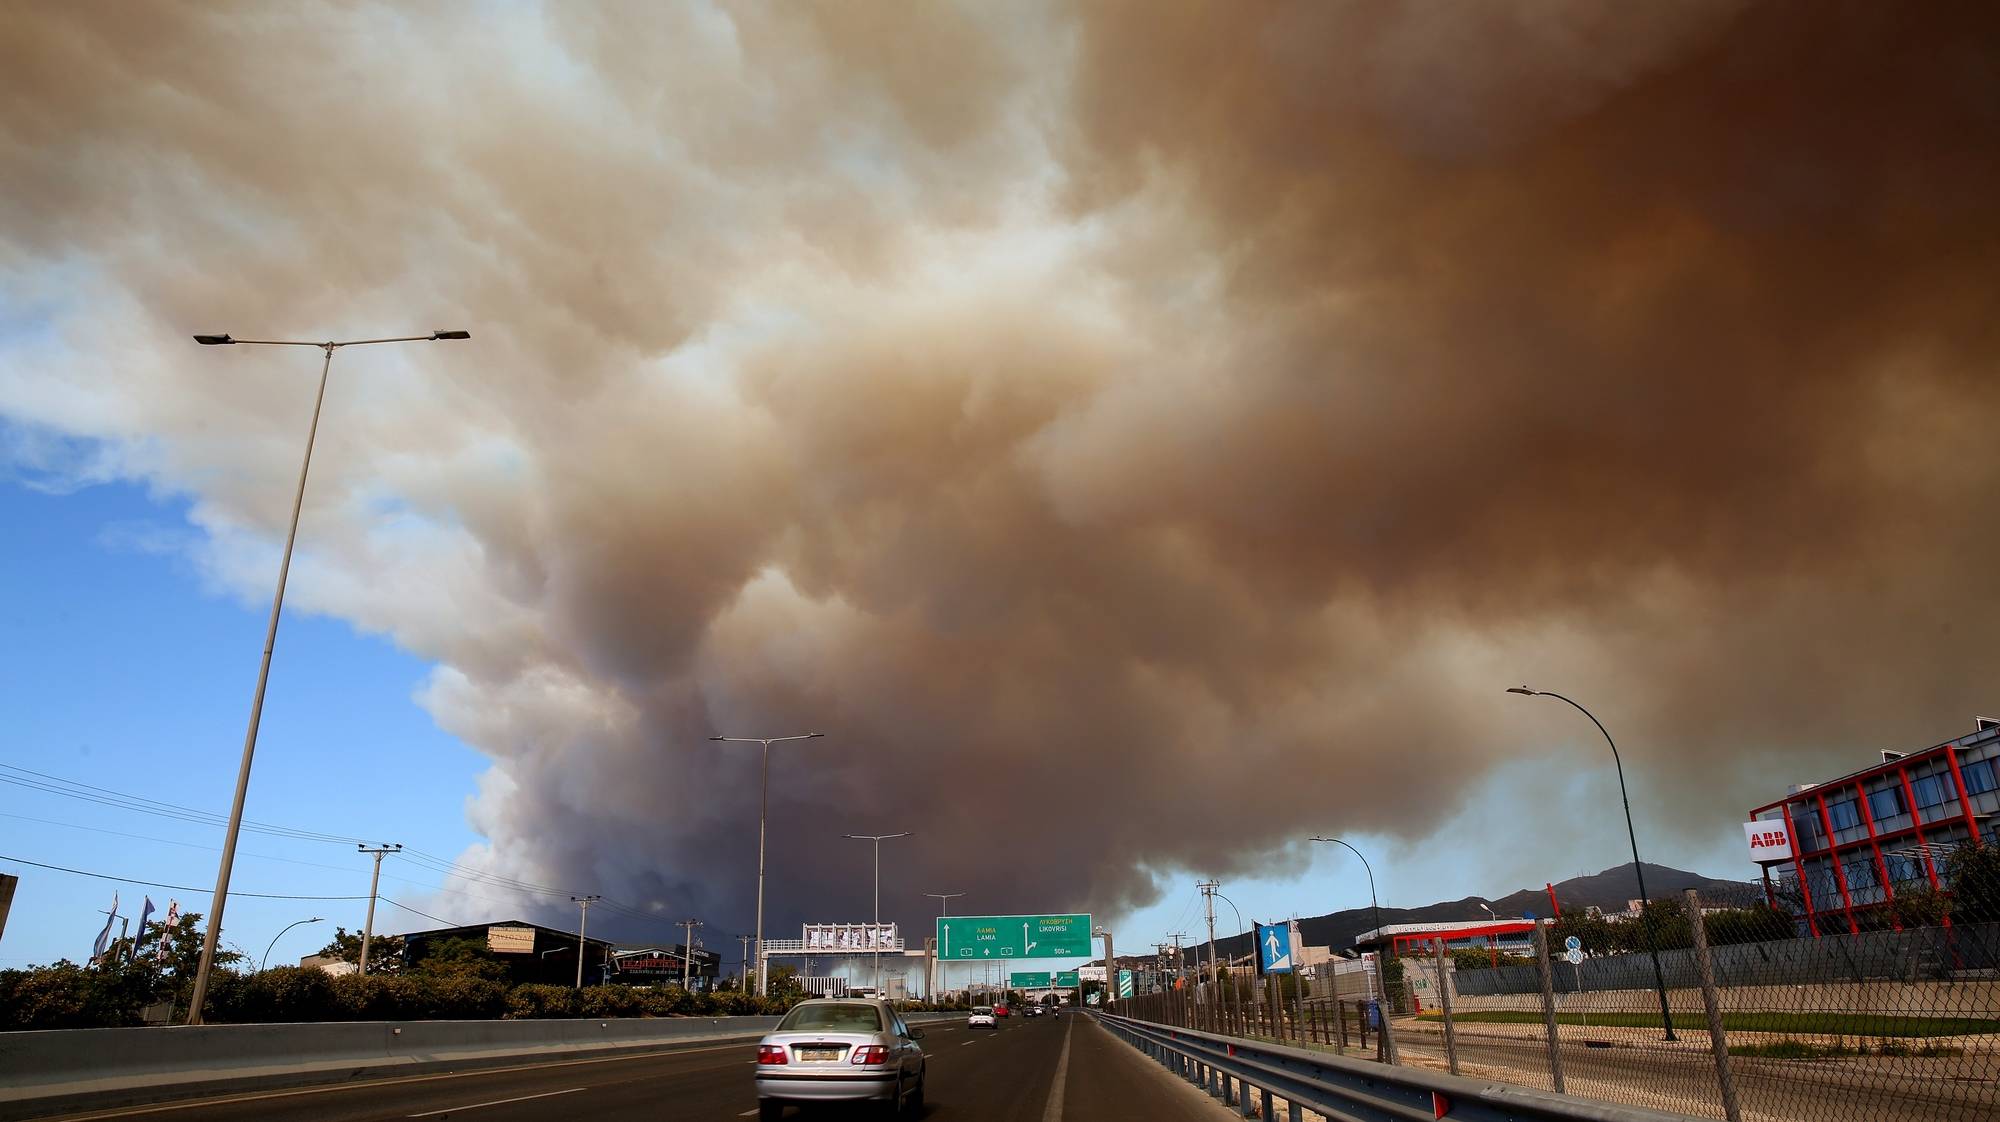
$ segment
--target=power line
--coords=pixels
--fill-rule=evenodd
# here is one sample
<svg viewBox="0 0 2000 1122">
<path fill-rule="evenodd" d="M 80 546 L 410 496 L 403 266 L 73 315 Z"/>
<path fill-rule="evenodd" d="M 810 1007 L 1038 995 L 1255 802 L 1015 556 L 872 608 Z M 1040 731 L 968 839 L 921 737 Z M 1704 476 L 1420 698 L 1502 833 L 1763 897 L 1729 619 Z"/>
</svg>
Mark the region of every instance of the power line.
<svg viewBox="0 0 2000 1122">
<path fill-rule="evenodd" d="M 227 821 L 223 815 L 93 785 L 10 764 L 0 764 L 0 771 L 17 772 L 15 776 L 0 775 L 0 781 L 66 797 L 201 824 L 223 826 Z M 347 843 L 355 840 L 319 831 L 246 820 L 243 826 L 260 832 L 306 840 Z"/>
<path fill-rule="evenodd" d="M 0 860 L 44 869 L 116 882 L 207 895 L 211 895 L 211 890 L 163 883 L 122 876 L 116 876 L 81 870 L 0 854 Z M 234 895 L 266 899 L 330 901 L 365 900 L 367 896 L 324 896 L 238 892 Z"/>
<path fill-rule="evenodd" d="M 380 900 L 396 907 L 449 927 L 465 926 L 442 918 L 434 916 L 403 904 L 385 896 L 380 896 Z"/>
<path fill-rule="evenodd" d="M 0 777 L 0 782 L 82 801 L 200 825 L 223 827 L 228 823 L 224 815 L 116 790 L 10 764 L 0 763 Z M 418 867 L 477 884 L 556 899 L 581 895 L 580 890 L 545 885 L 476 868 L 420 850 L 406 849 L 400 854 Z M 285 839 L 340 844 L 366 844 L 363 839 L 245 819 L 242 829 Z M 606 897 L 598 903 L 626 919 L 672 928 L 677 925 L 648 910 Z M 218 852 L 217 847 L 124 833 L 91 826 L 11 815 L 26 820 Z M 110 880 L 183 891 L 206 891 L 24 862 L 28 864 Z M 435 886 L 388 874 L 390 878 L 426 890 L 459 895 L 492 903 L 508 903 L 440 885 Z M 271 855 L 247 854 L 243 855 L 341 872 L 347 868 Z M 247 897 L 310 900 L 367 899 L 363 896 L 339 897 L 238 893 Z"/>
</svg>

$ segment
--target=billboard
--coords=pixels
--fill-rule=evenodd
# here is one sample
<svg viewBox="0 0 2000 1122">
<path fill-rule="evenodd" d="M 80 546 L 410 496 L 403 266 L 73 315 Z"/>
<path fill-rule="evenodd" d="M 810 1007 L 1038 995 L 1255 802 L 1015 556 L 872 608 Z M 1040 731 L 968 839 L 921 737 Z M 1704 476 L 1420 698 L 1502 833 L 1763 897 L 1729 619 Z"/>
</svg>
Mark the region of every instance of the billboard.
<svg viewBox="0 0 2000 1122">
<path fill-rule="evenodd" d="M 487 936 L 488 950 L 493 953 L 534 953 L 536 929 L 530 927 L 496 926 L 488 928 Z"/>
<path fill-rule="evenodd" d="M 898 939 L 898 926 L 893 923 L 878 924 L 808 924 L 804 926 L 802 940 L 807 951 L 879 951 L 894 950 Z"/>
<path fill-rule="evenodd" d="M 1762 862 L 1791 859 L 1794 855 L 1792 843 L 1784 819 L 1744 822 L 1744 829 L 1752 862 Z"/>
</svg>

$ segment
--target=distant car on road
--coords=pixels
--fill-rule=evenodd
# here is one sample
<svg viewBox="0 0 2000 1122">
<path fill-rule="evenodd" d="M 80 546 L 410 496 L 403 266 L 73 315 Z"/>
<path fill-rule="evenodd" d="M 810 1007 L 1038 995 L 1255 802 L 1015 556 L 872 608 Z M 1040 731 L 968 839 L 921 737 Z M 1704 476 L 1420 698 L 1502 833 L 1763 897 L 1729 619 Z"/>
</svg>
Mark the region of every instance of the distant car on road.
<svg viewBox="0 0 2000 1122">
<path fill-rule="evenodd" d="M 1042 1015 L 1043 1009 L 1040 1005 L 1034 1004 L 1030 1004 L 1024 1008 L 1023 1013 L 1024 1017 L 1033 1018 Z"/>
<path fill-rule="evenodd" d="M 1010 1007 L 1003 1003 L 996 1003 L 993 1007 L 995 1017 L 1004 1018 L 1010 1016 Z"/>
<path fill-rule="evenodd" d="M 993 1008 L 989 1006 L 980 1006 L 972 1009 L 969 1014 L 967 1024 L 968 1029 L 981 1027 L 992 1028 L 997 1028 L 997 1022 Z"/>
<path fill-rule="evenodd" d="M 846 999 L 821 999 L 800 1002 L 758 1044 L 754 1073 L 761 1122 L 779 1119 L 787 1103 L 875 1101 L 886 1104 L 892 1113 L 921 1116 L 925 1092 L 926 1058 L 917 1043 L 923 1030 L 907 1026 L 887 1002 Z"/>
</svg>

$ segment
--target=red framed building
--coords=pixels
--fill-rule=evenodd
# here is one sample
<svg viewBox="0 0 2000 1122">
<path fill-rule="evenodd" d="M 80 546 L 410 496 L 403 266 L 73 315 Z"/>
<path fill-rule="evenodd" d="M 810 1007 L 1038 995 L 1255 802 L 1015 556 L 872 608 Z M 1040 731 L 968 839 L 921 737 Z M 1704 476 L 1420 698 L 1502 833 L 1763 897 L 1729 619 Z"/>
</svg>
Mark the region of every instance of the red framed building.
<svg viewBox="0 0 2000 1122">
<path fill-rule="evenodd" d="M 1975 733 L 1907 754 L 1884 751 L 1880 763 L 1830 781 L 1796 786 L 1786 798 L 1750 811 L 1751 823 L 1782 824 L 1791 851 L 1758 858 L 1769 902 L 1792 913 L 1802 935 L 1846 934 L 1893 924 L 1884 912 L 1898 892 L 1918 888 L 1949 891 L 1944 858 L 1960 844 L 2000 844 L 2000 720 L 1978 718 Z"/>
</svg>

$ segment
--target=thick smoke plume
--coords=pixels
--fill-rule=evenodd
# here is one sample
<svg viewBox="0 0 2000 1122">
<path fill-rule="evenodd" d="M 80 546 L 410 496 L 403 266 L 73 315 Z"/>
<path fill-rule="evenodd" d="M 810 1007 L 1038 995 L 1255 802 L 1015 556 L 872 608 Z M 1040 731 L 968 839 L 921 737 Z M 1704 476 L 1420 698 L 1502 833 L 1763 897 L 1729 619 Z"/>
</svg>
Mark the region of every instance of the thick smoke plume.
<svg viewBox="0 0 2000 1122">
<path fill-rule="evenodd" d="M 1499 691 L 1524 679 L 1588 699 L 1621 733 L 1651 827 L 1711 836 L 1786 779 L 1848 769 L 1870 748 L 1948 734 L 1994 698 L 2000 406 L 2000 36 L 1991 4 L 1624 4 L 1532 3 L 488 6 L 13 3 L 0 10 L 1 411 L 22 431 L 102 441 L 79 476 L 140 478 L 193 498 L 204 562 L 233 588 L 267 588 L 309 385 L 278 352 L 193 353 L 190 331 L 317 336 L 468 326 L 473 343 L 339 358 L 306 518 L 295 604 L 350 619 L 439 664 L 423 704 L 494 763 L 469 813 L 490 842 L 467 860 L 536 883 L 584 886 L 748 929 L 757 792 L 754 755 L 704 738 L 827 731 L 776 756 L 771 927 L 864 916 L 865 849 L 838 834 L 904 830 L 884 911 L 917 923 L 925 888 L 967 890 L 979 910 L 1134 907 L 1166 870 L 1238 873 L 1308 832 L 1432 833 L 1500 761 L 1547 755 L 1589 731 Z"/>
</svg>

